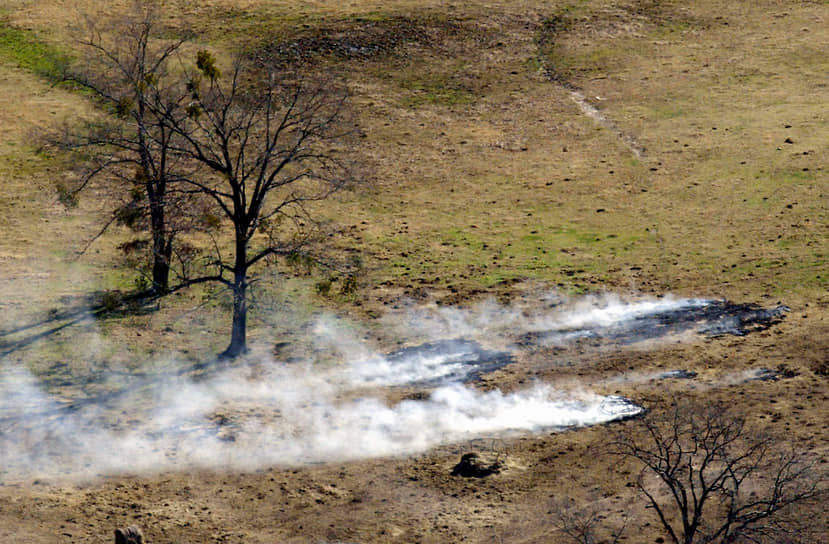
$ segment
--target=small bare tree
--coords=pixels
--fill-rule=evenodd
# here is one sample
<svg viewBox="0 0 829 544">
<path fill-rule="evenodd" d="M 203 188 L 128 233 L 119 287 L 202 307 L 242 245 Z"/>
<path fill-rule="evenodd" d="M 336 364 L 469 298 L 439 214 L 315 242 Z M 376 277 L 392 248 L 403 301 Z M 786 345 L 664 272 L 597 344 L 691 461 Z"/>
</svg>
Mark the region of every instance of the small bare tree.
<svg viewBox="0 0 829 544">
<path fill-rule="evenodd" d="M 200 51 L 196 63 L 198 71 L 188 78 L 187 87 L 190 94 L 184 118 L 171 115 L 167 118 L 177 137 L 175 152 L 201 167 L 201 171 L 187 180 L 190 187 L 210 199 L 231 230 L 233 243 L 229 256 L 222 255 L 217 244 L 216 274 L 202 279 L 218 281 L 230 288 L 233 298 L 233 313 L 230 343 L 222 355 L 232 358 L 246 351 L 246 327 L 251 270 L 255 265 L 281 257 L 304 260 L 312 255 L 309 251 L 319 224 L 315 203 L 330 197 L 353 181 L 343 146 L 353 130 L 345 121 L 347 92 L 329 81 L 312 84 L 267 65 L 249 63 L 240 58 L 235 59 L 228 77 L 223 77 L 213 56 L 208 51 Z"/>
<path fill-rule="evenodd" d="M 639 461 L 643 465 L 636 484 L 674 543 L 795 542 L 787 522 L 797 517 L 794 509 L 826 493 L 825 474 L 818 474 L 805 456 L 781 449 L 780 443 L 769 436 L 757 436 L 748 429 L 744 418 L 719 405 L 705 406 L 689 403 L 676 405 L 675 409 L 663 417 L 650 417 L 644 420 L 644 435 L 619 433 L 613 445 L 613 453 Z"/>
</svg>

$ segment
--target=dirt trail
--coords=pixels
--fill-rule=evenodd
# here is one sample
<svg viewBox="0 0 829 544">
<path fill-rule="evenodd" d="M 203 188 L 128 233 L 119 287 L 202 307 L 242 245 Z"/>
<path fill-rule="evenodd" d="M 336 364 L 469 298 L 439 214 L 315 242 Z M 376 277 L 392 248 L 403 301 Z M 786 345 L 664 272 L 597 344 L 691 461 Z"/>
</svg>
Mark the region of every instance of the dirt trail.
<svg viewBox="0 0 829 544">
<path fill-rule="evenodd" d="M 586 97 L 585 90 L 580 88 L 570 81 L 557 70 L 545 56 L 544 49 L 552 46 L 555 42 L 562 23 L 558 17 L 551 17 L 541 23 L 539 33 L 536 41 L 537 45 L 536 58 L 542 69 L 543 74 L 546 80 L 567 90 L 571 98 L 579 107 L 582 113 L 596 122 L 619 138 L 638 159 L 645 157 L 646 149 L 634 136 L 621 129 L 616 122 L 593 105 Z"/>
<path fill-rule="evenodd" d="M 589 102 L 582 91 L 570 85 L 564 85 L 568 90 L 572 99 L 579 107 L 584 114 L 598 122 L 600 125 L 609 130 L 625 143 L 625 144 L 636 157 L 641 159 L 645 156 L 646 150 L 637 140 L 634 136 L 623 131 L 617 124 Z"/>
</svg>

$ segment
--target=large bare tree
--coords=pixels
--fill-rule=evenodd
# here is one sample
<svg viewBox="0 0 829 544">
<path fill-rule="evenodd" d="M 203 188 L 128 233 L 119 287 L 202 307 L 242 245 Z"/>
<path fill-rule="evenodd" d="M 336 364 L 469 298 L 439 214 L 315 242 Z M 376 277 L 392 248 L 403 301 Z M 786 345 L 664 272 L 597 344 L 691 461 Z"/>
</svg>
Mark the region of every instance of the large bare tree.
<svg viewBox="0 0 829 544">
<path fill-rule="evenodd" d="M 65 77 L 89 92 L 110 115 L 101 116 L 82 127 L 67 126 L 62 137 L 52 142 L 81 154 L 88 160 L 76 162 L 82 167 L 77 184 L 63 188 L 64 194 L 76 195 L 96 180 L 118 204 L 104 230 L 117 221 L 139 230 L 149 230 L 151 237 L 151 274 L 153 291 L 162 294 L 168 292 L 175 239 L 178 233 L 192 227 L 194 214 L 186 213 L 194 202 L 178 182 L 184 164 L 172 149 L 176 136 L 168 120 L 181 111 L 180 74 L 170 73 L 176 68 L 174 60 L 187 38 L 167 39 L 161 37 L 159 5 L 156 1 L 136 1 L 128 14 L 103 18 L 85 17 L 78 39 L 82 53 Z"/>
<path fill-rule="evenodd" d="M 793 542 L 810 541 L 802 528 L 794 528 L 798 517 L 797 508 L 826 494 L 826 475 L 817 471 L 807 457 L 793 452 L 771 437 L 755 434 L 747 427 L 745 418 L 719 405 L 680 403 L 663 417 L 649 417 L 644 420 L 644 433 L 618 433 L 613 448 L 614 453 L 636 460 L 642 467 L 637 482 L 638 487 L 673 542 L 677 544 L 754 542 Z"/>
<path fill-rule="evenodd" d="M 223 255 L 217 242 L 216 273 L 203 279 L 219 281 L 232 291 L 233 311 L 230 343 L 222 356 L 234 357 L 246 351 L 248 296 L 252 267 L 282 257 L 290 259 L 313 257 L 311 249 L 319 223 L 315 203 L 330 197 L 353 181 L 344 144 L 353 130 L 346 117 L 347 94 L 345 89 L 326 81 L 313 83 L 262 63 L 251 63 L 237 57 L 225 78 L 211 53 L 201 50 L 196 61 L 197 68 L 188 79 L 189 101 L 185 117 L 169 115 L 168 119 L 176 135 L 175 152 L 201 167 L 199 173 L 190 177 L 186 183 L 212 201 L 228 228 L 232 242 L 229 255 Z"/>
</svg>

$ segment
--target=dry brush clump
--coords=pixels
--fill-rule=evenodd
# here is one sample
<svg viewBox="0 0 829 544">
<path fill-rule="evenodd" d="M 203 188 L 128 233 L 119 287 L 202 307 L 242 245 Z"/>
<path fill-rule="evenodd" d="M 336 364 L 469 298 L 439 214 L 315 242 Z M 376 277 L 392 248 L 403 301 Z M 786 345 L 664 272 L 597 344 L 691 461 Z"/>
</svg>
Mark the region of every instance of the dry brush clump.
<svg viewBox="0 0 829 544">
<path fill-rule="evenodd" d="M 622 516 L 620 527 L 614 528 L 608 527 L 606 513 L 596 496 L 588 505 L 575 505 L 572 501 L 560 500 L 552 500 L 550 507 L 551 522 L 562 541 L 578 544 L 594 544 L 603 543 L 616 544 L 623 538 L 628 517 Z"/>
</svg>

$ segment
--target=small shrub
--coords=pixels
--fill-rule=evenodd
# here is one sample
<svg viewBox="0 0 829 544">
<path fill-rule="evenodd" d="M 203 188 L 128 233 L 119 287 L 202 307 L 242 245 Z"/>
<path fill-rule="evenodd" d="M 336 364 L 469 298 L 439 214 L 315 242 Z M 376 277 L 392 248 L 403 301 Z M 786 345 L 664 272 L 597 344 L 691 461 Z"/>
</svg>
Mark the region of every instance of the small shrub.
<svg viewBox="0 0 829 544">
<path fill-rule="evenodd" d="M 58 199 L 60 203 L 64 206 L 68 208 L 75 208 L 78 204 L 78 198 L 76 192 L 73 191 L 62 182 L 58 182 L 56 185 L 56 189 L 58 194 Z"/>
<path fill-rule="evenodd" d="M 330 293 L 333 281 L 333 279 L 327 278 L 320 281 L 315 284 L 315 290 L 318 295 L 323 296 L 328 296 Z"/>
<path fill-rule="evenodd" d="M 347 275 L 343 281 L 339 292 L 343 295 L 352 295 L 356 293 L 358 286 L 357 278 L 353 275 Z"/>
<path fill-rule="evenodd" d="M 106 290 L 101 294 L 99 304 L 102 309 L 108 312 L 111 312 L 115 310 L 120 306 L 121 302 L 121 298 L 120 294 L 116 291 Z"/>
</svg>

